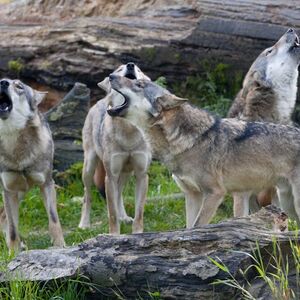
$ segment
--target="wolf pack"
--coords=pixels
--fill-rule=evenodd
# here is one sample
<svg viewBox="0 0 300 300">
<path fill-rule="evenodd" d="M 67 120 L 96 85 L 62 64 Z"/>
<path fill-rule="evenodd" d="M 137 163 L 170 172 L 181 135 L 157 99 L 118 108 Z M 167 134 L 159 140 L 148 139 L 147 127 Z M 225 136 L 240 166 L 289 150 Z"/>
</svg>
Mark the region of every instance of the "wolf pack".
<svg viewBox="0 0 300 300">
<path fill-rule="evenodd" d="M 300 224 L 300 131 L 290 118 L 294 110 L 297 96 L 298 67 L 300 62 L 300 48 L 299 39 L 294 29 L 290 29 L 271 47 L 264 50 L 253 63 L 244 79 L 242 88 L 234 100 L 226 118 L 221 118 L 189 103 L 188 99 L 178 97 L 154 82 L 132 61 L 120 66 L 97 85 L 107 93 L 105 97 L 97 102 L 88 112 L 82 132 L 84 159 L 82 175 L 84 194 L 79 228 L 90 228 L 91 188 L 94 183 L 106 199 L 110 234 L 120 235 L 120 222 L 132 223 L 132 233 L 143 233 L 143 218 L 148 186 L 148 169 L 153 159 L 158 160 L 168 168 L 185 197 L 186 223 L 187 228 L 209 223 L 228 192 L 233 196 L 235 217 L 245 216 L 261 207 L 272 203 L 282 208 L 289 216 Z M 37 107 L 47 94 L 36 90 L 20 81 L 3 78 L 0 82 L 0 175 L 4 207 L 0 209 L 0 226 L 4 233 L 8 248 L 14 251 L 21 250 L 21 242 L 18 230 L 19 204 L 27 191 L 34 186 L 40 187 L 49 221 L 49 232 L 54 246 L 65 247 L 64 237 L 57 211 L 55 185 L 52 177 L 54 145 L 50 130 L 45 118 Z M 135 200 L 135 213 L 133 218 L 127 215 L 122 194 L 125 184 L 132 175 L 136 177 Z"/>
</svg>

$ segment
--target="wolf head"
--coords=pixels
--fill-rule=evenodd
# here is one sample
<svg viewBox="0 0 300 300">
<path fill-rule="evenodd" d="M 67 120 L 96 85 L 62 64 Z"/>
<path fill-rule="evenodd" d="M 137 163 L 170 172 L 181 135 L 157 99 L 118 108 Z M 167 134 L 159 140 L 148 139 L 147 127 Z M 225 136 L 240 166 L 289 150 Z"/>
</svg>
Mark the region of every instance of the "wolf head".
<svg viewBox="0 0 300 300">
<path fill-rule="evenodd" d="M 18 123 L 21 120 L 28 120 L 36 113 L 38 104 L 44 99 L 46 93 L 37 91 L 28 86 L 19 80 L 1 79 L 0 82 L 0 120 L 5 121 L 5 120 Z"/>
<path fill-rule="evenodd" d="M 142 72 L 139 67 L 137 67 L 134 63 L 130 62 L 129 63 L 121 65 L 111 74 L 113 74 L 125 77 L 131 79 L 143 79 L 148 80 L 152 80 Z M 98 83 L 98 86 L 104 90 L 108 93 L 111 91 L 111 87 L 109 79 L 107 76 L 104 80 Z"/>
<path fill-rule="evenodd" d="M 179 106 L 187 100 L 187 99 L 180 98 L 172 94 L 167 90 L 158 85 L 153 82 L 143 79 L 137 80 L 133 80 L 113 74 L 110 74 L 109 78 L 112 89 L 121 94 L 124 98 L 124 102 L 107 110 L 108 114 L 112 116 L 119 116 L 131 120 L 133 124 L 139 126 L 144 121 L 153 118 L 157 118 L 164 110 L 168 110 Z"/>
<path fill-rule="evenodd" d="M 143 79 L 147 81 L 148 81 L 152 80 L 142 72 L 134 63 L 130 62 L 125 65 L 126 64 L 124 64 L 118 67 L 112 74 L 128 78 L 133 80 L 138 79 Z M 111 88 L 109 77 L 106 77 L 102 82 L 98 83 L 98 86 L 106 91 L 109 95 L 108 100 L 109 98 L 108 105 L 111 106 L 117 106 L 124 102 L 124 98 L 119 93 L 115 93 Z"/>
<path fill-rule="evenodd" d="M 244 84 L 246 84 L 253 79 L 259 82 L 263 82 L 267 85 L 276 85 L 277 81 L 289 83 L 289 81 L 294 81 L 297 79 L 298 73 L 297 69 L 300 62 L 300 48 L 299 39 L 294 29 L 289 29 L 273 46 L 264 50 L 257 58 L 252 65 L 245 79 Z"/>
</svg>

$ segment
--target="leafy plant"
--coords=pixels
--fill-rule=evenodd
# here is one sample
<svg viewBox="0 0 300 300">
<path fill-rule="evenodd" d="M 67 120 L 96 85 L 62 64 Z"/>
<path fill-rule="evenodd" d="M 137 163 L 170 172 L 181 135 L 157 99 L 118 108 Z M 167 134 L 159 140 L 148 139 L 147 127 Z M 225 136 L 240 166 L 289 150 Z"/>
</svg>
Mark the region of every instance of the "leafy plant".
<svg viewBox="0 0 300 300">
<path fill-rule="evenodd" d="M 8 67 L 9 71 L 13 73 L 18 77 L 19 77 L 21 72 L 24 67 L 24 65 L 21 59 L 19 58 L 15 60 L 10 60 L 8 63 Z"/>
<path fill-rule="evenodd" d="M 241 85 L 241 75 L 238 73 L 232 78 L 229 71 L 230 69 L 228 65 L 224 64 L 219 64 L 213 67 L 207 62 L 203 62 L 204 73 L 193 76 L 188 76 L 185 81 L 175 83 L 172 87 L 175 94 L 182 97 L 190 99 L 194 104 L 198 105 L 202 108 L 207 109 L 220 115 L 223 117 L 226 116 L 228 110 L 234 97 Z"/>
<path fill-rule="evenodd" d="M 155 83 L 159 85 L 164 88 L 167 88 L 167 81 L 165 77 L 163 76 L 158 77 L 155 81 Z"/>
</svg>

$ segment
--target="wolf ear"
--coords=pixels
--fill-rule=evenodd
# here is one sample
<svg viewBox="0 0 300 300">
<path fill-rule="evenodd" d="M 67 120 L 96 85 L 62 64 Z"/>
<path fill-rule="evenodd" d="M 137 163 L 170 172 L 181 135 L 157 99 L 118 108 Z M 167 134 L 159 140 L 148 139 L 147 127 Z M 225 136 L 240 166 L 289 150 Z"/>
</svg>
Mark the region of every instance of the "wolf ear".
<svg viewBox="0 0 300 300">
<path fill-rule="evenodd" d="M 158 97 L 156 101 L 165 109 L 169 109 L 173 108 L 177 106 L 179 106 L 189 100 L 185 98 L 176 97 L 178 96 L 171 94 L 165 94 L 165 95 Z"/>
<path fill-rule="evenodd" d="M 34 98 L 37 106 L 38 105 L 39 105 L 46 97 L 48 93 L 49 92 L 43 92 L 35 90 L 34 93 Z"/>
<path fill-rule="evenodd" d="M 111 91 L 111 87 L 110 82 L 108 77 L 105 78 L 105 79 L 97 84 L 98 86 L 99 87 L 105 91 L 105 92 L 109 93 Z"/>
</svg>

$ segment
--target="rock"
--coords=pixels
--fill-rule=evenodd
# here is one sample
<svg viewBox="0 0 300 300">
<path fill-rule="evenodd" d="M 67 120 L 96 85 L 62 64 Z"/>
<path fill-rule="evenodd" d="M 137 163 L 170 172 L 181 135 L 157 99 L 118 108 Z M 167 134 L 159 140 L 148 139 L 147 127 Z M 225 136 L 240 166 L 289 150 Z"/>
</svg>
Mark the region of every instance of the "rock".
<svg viewBox="0 0 300 300">
<path fill-rule="evenodd" d="M 53 108 L 46 113 L 46 117 L 50 126 L 55 144 L 54 168 L 60 171 L 64 170 L 69 167 L 74 163 L 83 160 L 82 141 L 82 137 L 81 133 L 85 118 L 88 111 L 90 96 L 90 89 L 84 84 L 76 82 L 74 86 L 60 102 Z"/>
</svg>

